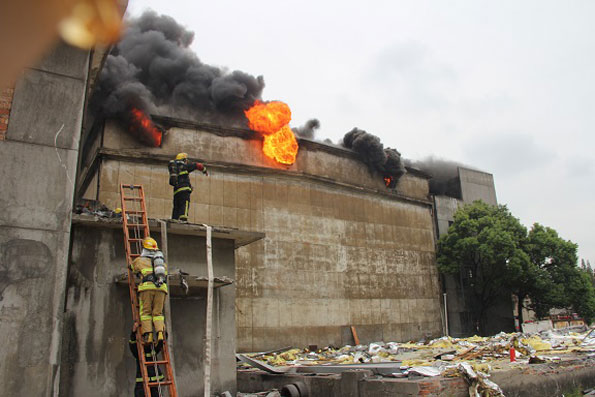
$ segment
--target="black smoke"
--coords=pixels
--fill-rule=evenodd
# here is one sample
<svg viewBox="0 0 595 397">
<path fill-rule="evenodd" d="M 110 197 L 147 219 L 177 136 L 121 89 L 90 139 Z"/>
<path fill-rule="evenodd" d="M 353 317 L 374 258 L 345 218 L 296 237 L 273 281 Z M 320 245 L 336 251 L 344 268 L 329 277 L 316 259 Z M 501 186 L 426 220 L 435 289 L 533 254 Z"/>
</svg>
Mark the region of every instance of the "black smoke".
<svg viewBox="0 0 595 397">
<path fill-rule="evenodd" d="M 169 16 L 159 15 L 152 11 L 147 11 L 140 17 L 130 21 L 129 26 L 122 39 L 111 51 L 100 74 L 98 84 L 92 103 L 92 110 L 105 117 L 115 117 L 125 122 L 131 107 L 138 108 L 147 114 L 155 113 L 162 108 L 167 114 L 182 115 L 189 117 L 221 121 L 234 120 L 245 124 L 243 112 L 251 106 L 256 99 L 260 99 L 265 84 L 262 76 L 255 77 L 241 71 L 229 72 L 223 69 L 203 63 L 189 47 L 194 38 L 194 33 L 185 29 Z"/>
<path fill-rule="evenodd" d="M 432 178 L 429 182 L 430 193 L 437 195 L 445 195 L 461 199 L 461 195 L 458 168 L 461 167 L 470 169 L 474 168 L 464 164 L 431 156 L 424 159 L 415 161 L 410 160 L 406 160 L 407 166 L 419 169 L 430 175 Z"/>
<path fill-rule="evenodd" d="M 296 135 L 303 138 L 314 139 L 316 134 L 316 130 L 320 128 L 320 123 L 318 119 L 310 119 L 302 126 L 291 129 Z"/>
<path fill-rule="evenodd" d="M 343 146 L 353 150 L 358 153 L 363 162 L 368 166 L 370 172 L 376 171 L 380 173 L 385 177 L 391 177 L 397 181 L 406 171 L 400 154 L 397 150 L 390 148 L 385 148 L 378 137 L 358 128 L 354 128 L 343 137 Z"/>
</svg>

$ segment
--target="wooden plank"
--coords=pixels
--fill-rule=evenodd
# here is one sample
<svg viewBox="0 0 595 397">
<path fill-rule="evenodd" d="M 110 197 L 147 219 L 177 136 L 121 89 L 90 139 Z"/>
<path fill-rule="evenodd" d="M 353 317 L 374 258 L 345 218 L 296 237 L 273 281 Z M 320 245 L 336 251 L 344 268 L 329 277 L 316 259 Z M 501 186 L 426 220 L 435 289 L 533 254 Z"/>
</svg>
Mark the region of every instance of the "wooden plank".
<svg viewBox="0 0 595 397">
<path fill-rule="evenodd" d="M 351 330 L 355 345 L 360 345 L 360 341 L 356 331 L 355 326 L 351 326 Z"/>
</svg>

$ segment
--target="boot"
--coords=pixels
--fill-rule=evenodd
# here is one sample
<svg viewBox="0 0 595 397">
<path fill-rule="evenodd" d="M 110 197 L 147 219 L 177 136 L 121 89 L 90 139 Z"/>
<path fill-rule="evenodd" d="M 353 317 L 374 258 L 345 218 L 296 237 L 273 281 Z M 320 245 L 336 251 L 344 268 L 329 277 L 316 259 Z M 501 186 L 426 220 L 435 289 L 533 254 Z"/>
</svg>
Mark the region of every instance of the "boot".
<svg viewBox="0 0 595 397">
<path fill-rule="evenodd" d="M 143 334 L 143 343 L 146 344 L 151 344 L 153 341 L 153 334 L 152 332 L 148 332 Z"/>
<path fill-rule="evenodd" d="M 163 331 L 159 331 L 157 334 L 157 341 L 159 342 L 163 342 L 164 338 L 164 333 Z"/>
</svg>

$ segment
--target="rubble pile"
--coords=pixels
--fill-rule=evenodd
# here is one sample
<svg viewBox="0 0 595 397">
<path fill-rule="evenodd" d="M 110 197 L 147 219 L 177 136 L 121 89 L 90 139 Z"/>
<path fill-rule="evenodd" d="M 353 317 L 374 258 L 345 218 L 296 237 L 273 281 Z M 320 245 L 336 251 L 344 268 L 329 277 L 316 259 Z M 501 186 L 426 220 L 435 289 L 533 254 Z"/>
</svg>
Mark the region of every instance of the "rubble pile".
<svg viewBox="0 0 595 397">
<path fill-rule="evenodd" d="M 375 342 L 368 345 L 346 346 L 338 348 L 330 346 L 319 349 L 313 347 L 304 349 L 288 348 L 272 352 L 246 354 L 252 361 L 252 367 L 256 363 L 260 363 L 259 368 L 269 368 L 283 372 L 294 371 L 301 372 L 308 367 L 317 368 L 316 372 L 322 373 L 327 369 L 340 367 L 348 370 L 350 366 L 370 365 L 370 367 L 384 363 L 394 363 L 394 370 L 380 375 L 402 378 L 442 376 L 443 377 L 464 377 L 469 385 L 470 396 L 503 396 L 502 392 L 496 384 L 488 379 L 490 371 L 497 369 L 513 368 L 542 363 L 560 361 L 569 356 L 574 358 L 578 355 L 595 356 L 595 331 L 583 327 L 579 329 L 549 330 L 531 334 L 523 333 L 502 333 L 489 337 L 474 336 L 466 338 L 443 337 L 427 341 L 398 343 L 399 342 Z M 243 362 L 237 365 L 246 368 L 251 367 L 250 363 Z"/>
<path fill-rule="evenodd" d="M 346 346 L 338 348 L 330 346 L 315 350 L 291 348 L 273 352 L 246 354 L 251 358 L 259 360 L 273 366 L 297 366 L 364 363 L 399 362 L 404 366 L 444 366 L 444 364 L 466 361 L 481 362 L 492 362 L 504 358 L 508 362 L 511 348 L 515 350 L 515 356 L 519 363 L 539 354 L 542 360 L 554 361 L 560 358 L 556 355 L 574 352 L 595 352 L 595 332 L 581 332 L 549 330 L 533 334 L 511 333 L 502 333 L 489 337 L 474 336 L 466 338 L 443 337 L 425 342 L 375 342 L 368 345 Z"/>
</svg>

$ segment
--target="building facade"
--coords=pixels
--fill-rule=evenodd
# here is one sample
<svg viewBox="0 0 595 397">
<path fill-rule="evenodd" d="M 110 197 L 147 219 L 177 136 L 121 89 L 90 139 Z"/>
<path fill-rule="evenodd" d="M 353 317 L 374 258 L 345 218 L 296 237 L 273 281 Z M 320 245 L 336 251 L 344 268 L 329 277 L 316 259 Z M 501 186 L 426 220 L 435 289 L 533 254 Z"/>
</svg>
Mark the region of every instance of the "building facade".
<svg viewBox="0 0 595 397">
<path fill-rule="evenodd" d="M 428 192 L 428 176 L 411 169 L 401 180 L 395 190 L 387 189 L 381 176 L 370 172 L 352 151 L 302 139 L 297 159 L 293 166 L 281 166 L 264 156 L 261 149 L 262 141 L 249 130 L 230 129 L 161 118 L 169 128 L 160 148 L 147 148 L 138 143 L 115 122 L 109 121 L 93 135 L 83 156 L 87 161 L 81 173 L 81 192 L 85 198 L 96 199 L 112 207 L 118 206 L 118 183 L 142 183 L 146 188 L 150 217 L 169 218 L 172 208 L 172 188 L 168 184 L 167 161 L 183 150 L 193 159 L 206 162 L 211 175 L 192 174 L 193 191 L 189 221 L 264 233 L 265 239 L 236 251 L 238 351 L 255 351 L 288 346 L 353 344 L 350 326 L 355 326 L 362 341 L 415 339 L 441 333 L 440 291 L 435 263 L 433 208 Z"/>
<path fill-rule="evenodd" d="M 447 233 L 450 226 L 454 220 L 454 215 L 461 206 L 480 200 L 490 205 L 498 205 L 497 200 L 493 175 L 483 172 L 462 167 L 458 167 L 458 175 L 449 184 L 453 187 L 449 190 L 452 196 L 440 195 L 433 196 L 436 210 L 436 225 L 439 237 Z M 446 294 L 448 325 L 448 334 L 455 337 L 464 337 L 480 333 L 477 324 L 473 324 L 469 302 L 470 297 L 465 294 L 465 278 L 464 273 L 456 276 L 448 275 L 443 275 L 443 290 Z M 503 331 L 511 333 L 514 329 L 512 306 L 512 301 L 503 301 L 494 306 L 486 316 L 485 333 L 494 334 Z"/>
</svg>

